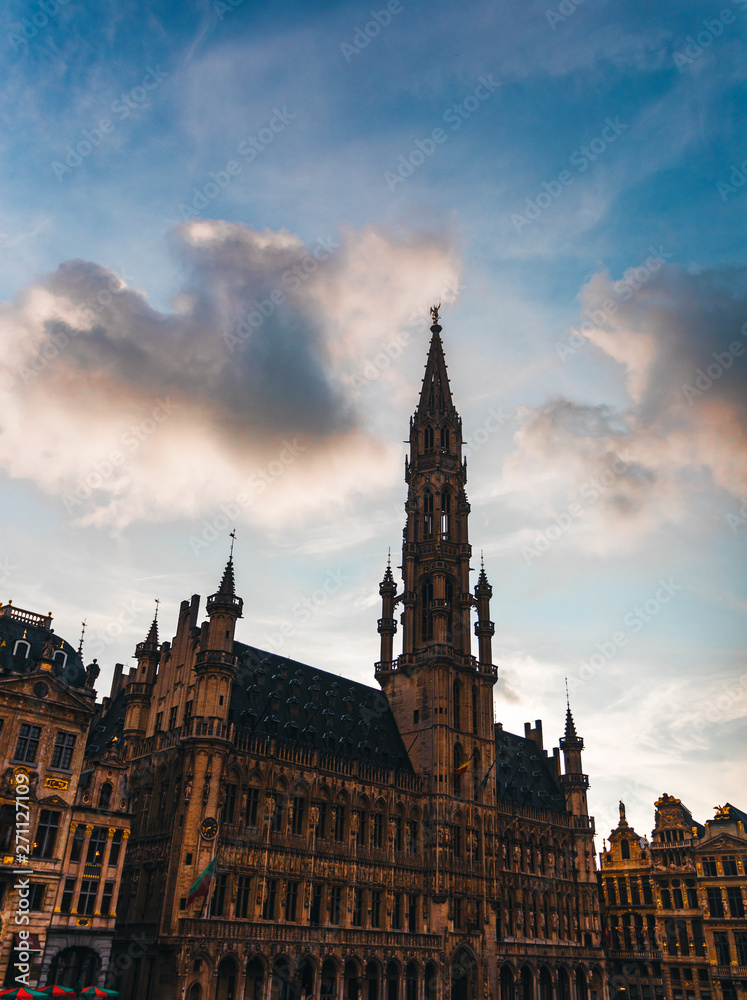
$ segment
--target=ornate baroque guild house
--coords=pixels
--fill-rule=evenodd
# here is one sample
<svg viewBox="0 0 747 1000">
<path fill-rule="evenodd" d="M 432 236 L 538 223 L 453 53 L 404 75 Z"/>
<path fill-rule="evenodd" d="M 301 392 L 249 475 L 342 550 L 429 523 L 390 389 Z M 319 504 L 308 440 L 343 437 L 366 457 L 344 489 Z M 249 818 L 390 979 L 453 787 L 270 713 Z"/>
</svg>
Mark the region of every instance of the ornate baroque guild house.
<svg viewBox="0 0 747 1000">
<path fill-rule="evenodd" d="M 664 794 L 656 803 L 655 826 L 650 843 L 630 828 L 621 802 L 619 826 L 609 836 L 609 848 L 602 853 L 600 877 L 609 936 L 609 972 L 614 1000 L 746 1000 L 747 988 L 747 815 L 730 804 L 717 808 L 715 818 L 702 827 L 678 798 Z"/>
<path fill-rule="evenodd" d="M 472 589 L 461 421 L 453 404 L 436 313 L 420 400 L 411 423 L 400 584 L 388 565 L 380 586 L 378 690 L 256 648 L 234 638 L 244 605 L 236 592 L 232 557 L 201 621 L 198 595 L 182 603 L 173 641 L 160 643 L 156 621 L 136 650 L 137 661 L 102 721 L 104 740 L 121 739 L 129 772 L 129 804 L 134 821 L 118 908 L 116 952 L 126 959 L 135 940 L 151 944 L 128 962 L 118 987 L 124 1000 L 357 1000 L 604 1000 L 605 971 L 593 842 L 594 822 L 588 814 L 582 748 L 569 710 L 559 749 L 547 753 L 539 721 L 517 736 L 494 723 L 493 690 L 498 674 L 491 655 L 490 585 L 483 567 Z M 403 650 L 394 652 L 399 622 Z M 474 652 L 470 614 L 476 614 Z"/>
<path fill-rule="evenodd" d="M 129 828 L 125 791 L 126 769 L 114 743 L 91 752 L 88 736 L 102 708 L 95 703 L 96 660 L 85 669 L 79 654 L 52 630 L 52 616 L 26 611 L 8 603 L 0 608 L 0 984 L 5 987 L 28 984 L 100 985 L 108 972 L 115 926 L 116 907 Z"/>
</svg>

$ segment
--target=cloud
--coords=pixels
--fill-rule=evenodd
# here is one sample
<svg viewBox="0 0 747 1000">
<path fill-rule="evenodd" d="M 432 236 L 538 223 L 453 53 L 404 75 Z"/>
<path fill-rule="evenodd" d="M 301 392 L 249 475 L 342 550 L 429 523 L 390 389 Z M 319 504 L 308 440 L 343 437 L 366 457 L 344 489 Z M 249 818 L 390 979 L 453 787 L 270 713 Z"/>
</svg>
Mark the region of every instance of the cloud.
<svg viewBox="0 0 747 1000">
<path fill-rule="evenodd" d="M 571 336 L 578 352 L 587 338 L 600 368 L 611 361 L 625 400 L 619 408 L 555 396 L 538 407 L 522 409 L 513 452 L 504 467 L 504 486 L 517 504 L 525 505 L 528 494 L 539 516 L 548 517 L 575 503 L 581 508 L 576 529 L 566 535 L 590 552 L 618 551 L 662 523 L 688 517 L 688 502 L 696 493 L 717 499 L 719 494 L 744 495 L 747 474 L 747 270 L 739 268 L 693 271 L 659 263 L 643 276 L 634 268 L 616 283 L 605 273 L 596 275 L 582 288 L 581 301 L 588 321 Z M 561 353 L 566 364 L 575 363 L 574 350 L 565 348 Z"/>
<path fill-rule="evenodd" d="M 169 314 L 152 309 L 145 295 L 108 270 L 91 262 L 71 261 L 0 308 L 0 336 L 5 362 L 1 385 L 0 465 L 17 477 L 31 478 L 50 493 L 61 495 L 68 511 L 85 522 L 121 527 L 138 518 L 195 516 L 244 494 L 243 509 L 262 520 L 298 513 L 373 485 L 389 453 L 366 426 L 355 388 L 355 376 L 395 333 L 415 323 L 426 327 L 429 304 L 454 297 L 459 281 L 459 259 L 448 237 L 424 234 L 402 238 L 374 228 L 345 231 L 338 242 L 328 237 L 307 248 L 298 236 L 284 230 L 259 232 L 238 224 L 196 219 L 178 228 L 172 244 L 185 280 Z M 397 378 L 393 366 L 380 372 L 382 386 Z"/>
</svg>

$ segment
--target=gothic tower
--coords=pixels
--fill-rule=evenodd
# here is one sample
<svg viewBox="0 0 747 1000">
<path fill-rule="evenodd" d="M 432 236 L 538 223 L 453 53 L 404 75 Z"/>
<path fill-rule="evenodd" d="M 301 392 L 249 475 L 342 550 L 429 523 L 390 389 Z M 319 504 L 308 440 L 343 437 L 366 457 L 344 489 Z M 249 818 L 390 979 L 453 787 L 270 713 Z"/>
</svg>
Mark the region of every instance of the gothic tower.
<svg viewBox="0 0 747 1000">
<path fill-rule="evenodd" d="M 478 799 L 482 783 L 494 760 L 492 689 L 498 673 L 491 660 L 493 625 L 489 617 L 490 586 L 483 567 L 473 594 L 470 589 L 469 503 L 465 492 L 466 464 L 462 457 L 462 424 L 452 400 L 436 309 L 432 335 L 418 407 L 410 423 L 410 454 L 404 467 L 408 489 L 402 555 L 403 588 L 399 596 L 390 565 L 381 584 L 382 617 L 379 621 L 381 659 L 376 665 L 376 677 L 388 699 L 416 771 L 432 776 L 433 793 Z M 394 657 L 395 607 L 401 605 L 402 653 Z M 473 606 L 477 612 L 478 657 L 472 655 L 470 617 Z"/>
</svg>

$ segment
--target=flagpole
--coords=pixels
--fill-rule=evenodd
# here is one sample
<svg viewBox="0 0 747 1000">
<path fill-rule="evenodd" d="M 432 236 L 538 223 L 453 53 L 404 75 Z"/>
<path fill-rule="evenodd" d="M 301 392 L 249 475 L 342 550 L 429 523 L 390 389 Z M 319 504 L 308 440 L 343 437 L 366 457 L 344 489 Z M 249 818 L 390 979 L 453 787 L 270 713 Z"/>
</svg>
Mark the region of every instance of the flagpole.
<svg viewBox="0 0 747 1000">
<path fill-rule="evenodd" d="M 213 870 L 208 891 L 205 898 L 204 917 L 201 919 L 206 919 L 209 915 L 209 907 L 214 884 L 217 878 L 216 869 L 217 865 Z M 217 835 L 213 843 L 213 851 L 210 864 L 216 861 L 218 842 L 219 837 Z"/>
</svg>

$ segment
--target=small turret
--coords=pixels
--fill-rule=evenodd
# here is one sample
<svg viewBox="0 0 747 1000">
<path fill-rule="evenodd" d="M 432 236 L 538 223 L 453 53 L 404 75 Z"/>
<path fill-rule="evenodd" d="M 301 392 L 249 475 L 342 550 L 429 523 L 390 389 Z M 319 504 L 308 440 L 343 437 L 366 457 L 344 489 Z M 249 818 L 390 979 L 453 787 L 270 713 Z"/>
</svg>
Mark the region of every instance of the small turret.
<svg viewBox="0 0 747 1000">
<path fill-rule="evenodd" d="M 382 616 L 378 621 L 378 631 L 381 637 L 381 644 L 380 661 L 382 665 L 391 663 L 393 656 L 393 641 L 397 626 L 394 616 L 394 607 L 397 588 L 391 569 L 391 559 L 389 555 L 384 577 L 379 587 L 380 595 L 382 599 Z"/>
<path fill-rule="evenodd" d="M 581 755 L 584 745 L 583 739 L 577 735 L 573 718 L 568 700 L 567 701 L 565 735 L 560 741 L 560 748 L 563 754 L 564 762 L 564 772 L 559 779 L 566 796 L 566 804 L 569 811 L 576 815 L 587 816 L 588 812 L 586 793 L 589 783 L 588 776 L 582 772 L 582 764 Z"/>
<path fill-rule="evenodd" d="M 488 581 L 484 566 L 484 562 L 481 555 L 481 569 L 474 592 L 478 615 L 474 628 L 478 641 L 478 656 L 479 662 L 485 669 L 492 664 L 492 637 L 494 633 L 494 624 L 490 619 L 489 603 L 492 596 L 492 588 Z"/>
</svg>

